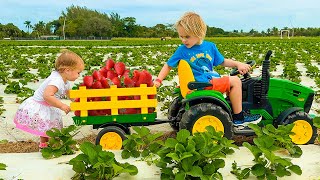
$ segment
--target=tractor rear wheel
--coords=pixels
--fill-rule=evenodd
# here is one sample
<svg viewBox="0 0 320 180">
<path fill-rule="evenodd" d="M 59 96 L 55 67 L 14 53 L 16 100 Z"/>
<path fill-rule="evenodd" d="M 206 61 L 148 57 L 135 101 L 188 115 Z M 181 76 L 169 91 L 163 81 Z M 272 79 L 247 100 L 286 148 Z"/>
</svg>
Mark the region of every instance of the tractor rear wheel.
<svg viewBox="0 0 320 180">
<path fill-rule="evenodd" d="M 283 123 L 284 125 L 294 123 L 295 125 L 292 130 L 295 134 L 296 135 L 290 135 L 290 137 L 292 140 L 292 142 L 298 145 L 309 144 L 313 144 L 317 136 L 317 128 L 314 126 L 313 125 L 312 119 L 307 113 L 300 111 L 290 114 Z"/>
<path fill-rule="evenodd" d="M 179 122 L 177 120 L 173 121 L 173 120 L 178 114 L 179 110 L 181 106 L 181 101 L 179 97 L 176 97 L 171 103 L 168 110 L 168 116 L 167 114 L 168 120 L 171 120 L 171 122 L 169 122 L 170 126 L 175 130 L 179 130 Z"/>
<path fill-rule="evenodd" d="M 186 129 L 188 130 L 193 134 L 197 132 L 204 132 L 206 126 L 212 126 L 214 127 L 216 131 L 221 131 L 223 132 L 225 137 L 229 139 L 233 138 L 232 124 L 231 119 L 228 113 L 219 106 L 209 103 L 202 103 L 190 107 L 190 109 L 183 114 L 180 124 L 180 129 Z"/>
<path fill-rule="evenodd" d="M 96 145 L 101 145 L 103 150 L 120 150 L 122 147 L 123 142 L 126 138 L 125 136 L 126 134 L 124 130 L 116 126 L 107 126 L 98 133 L 96 140 Z"/>
</svg>

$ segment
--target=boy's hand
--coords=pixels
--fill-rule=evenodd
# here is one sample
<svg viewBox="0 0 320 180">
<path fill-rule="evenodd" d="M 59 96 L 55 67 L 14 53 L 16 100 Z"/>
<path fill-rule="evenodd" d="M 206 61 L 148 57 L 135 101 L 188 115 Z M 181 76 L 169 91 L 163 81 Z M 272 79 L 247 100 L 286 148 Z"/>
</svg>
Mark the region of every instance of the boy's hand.
<svg viewBox="0 0 320 180">
<path fill-rule="evenodd" d="M 249 64 L 243 63 L 240 62 L 237 67 L 240 74 L 243 75 L 247 73 L 248 73 L 251 68 L 251 66 Z"/>
</svg>

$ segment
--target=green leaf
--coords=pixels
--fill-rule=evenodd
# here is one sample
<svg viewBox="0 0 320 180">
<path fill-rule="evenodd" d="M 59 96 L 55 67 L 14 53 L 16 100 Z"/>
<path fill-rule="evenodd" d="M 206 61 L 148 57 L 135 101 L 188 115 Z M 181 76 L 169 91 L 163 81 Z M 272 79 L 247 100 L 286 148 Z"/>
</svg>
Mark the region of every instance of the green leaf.
<svg viewBox="0 0 320 180">
<path fill-rule="evenodd" d="M 195 149 L 196 143 L 191 139 L 189 139 L 188 142 L 188 144 L 186 148 L 186 151 L 191 152 L 195 151 Z"/>
<path fill-rule="evenodd" d="M 213 165 L 215 164 L 206 164 L 203 169 L 203 174 L 207 175 L 211 175 L 215 173 L 217 170 L 215 166 Z"/>
<path fill-rule="evenodd" d="M 185 172 L 181 171 L 180 171 L 176 174 L 175 179 L 176 180 L 185 180 L 186 175 Z"/>
<path fill-rule="evenodd" d="M 165 146 L 171 148 L 175 148 L 175 147 L 178 142 L 177 140 L 172 138 L 168 138 L 165 142 Z"/>
<path fill-rule="evenodd" d="M 287 168 L 289 169 L 293 172 L 298 175 L 301 175 L 302 173 L 302 172 L 301 168 L 297 165 L 293 165 Z"/>
<path fill-rule="evenodd" d="M 83 162 L 79 161 L 75 161 L 71 164 L 73 165 L 72 169 L 77 173 L 85 173 L 86 169 L 85 164 Z"/>
<path fill-rule="evenodd" d="M 185 152 L 186 150 L 184 146 L 182 144 L 178 143 L 177 143 L 175 147 L 175 151 L 181 153 L 181 154 Z"/>
<path fill-rule="evenodd" d="M 252 166 L 251 171 L 253 175 L 257 176 L 261 176 L 265 174 L 266 169 L 263 165 L 259 164 L 254 164 L 256 165 Z"/>
<path fill-rule="evenodd" d="M 136 175 L 137 173 L 138 175 L 138 168 L 136 166 L 126 163 L 125 170 L 124 168 L 123 172 L 127 172 L 128 173 L 132 176 Z"/>
<path fill-rule="evenodd" d="M 285 169 L 285 167 L 280 164 L 279 164 L 275 167 L 276 171 L 276 175 L 280 177 L 283 177 L 287 175 L 291 175 L 291 173 Z"/>
<path fill-rule="evenodd" d="M 184 129 L 180 130 L 177 134 L 177 138 L 176 136 L 177 141 L 182 142 L 180 143 L 185 143 L 187 139 L 190 135 L 190 132 L 188 130 Z"/>
<path fill-rule="evenodd" d="M 0 170 L 6 170 L 7 165 L 6 164 L 0 163 Z"/>
<path fill-rule="evenodd" d="M 202 176 L 202 169 L 198 166 L 192 166 L 191 169 L 191 171 L 185 173 L 192 176 L 193 177 L 198 177 Z"/>
<path fill-rule="evenodd" d="M 249 178 L 250 174 L 250 171 L 252 171 L 248 168 L 246 168 L 242 170 L 241 174 L 240 174 L 243 179 L 245 179 Z"/>
<path fill-rule="evenodd" d="M 140 127 L 142 128 L 136 127 L 138 126 L 133 126 L 133 130 L 137 132 L 138 135 L 139 133 L 140 137 L 142 137 L 146 136 L 150 134 L 150 130 L 147 128 L 143 126 Z"/>
<path fill-rule="evenodd" d="M 180 161 L 184 159 L 189 157 L 193 157 L 193 154 L 189 152 L 184 152 L 180 157 Z"/>
<path fill-rule="evenodd" d="M 123 159 L 127 159 L 130 158 L 131 154 L 128 150 L 123 150 L 121 154 L 121 156 Z"/>
<path fill-rule="evenodd" d="M 45 148 L 41 150 L 42 155 L 45 159 L 49 159 L 53 158 L 53 153 L 51 149 L 52 148 Z"/>
<path fill-rule="evenodd" d="M 175 153 L 170 153 L 166 155 L 166 156 L 171 158 L 176 161 L 179 161 L 180 160 L 179 156 Z"/>
<path fill-rule="evenodd" d="M 123 169 L 124 168 L 118 165 L 113 163 L 112 165 L 113 169 L 115 175 L 121 174 Z"/>
<path fill-rule="evenodd" d="M 222 159 L 214 159 L 212 162 L 212 163 L 216 168 L 217 169 L 226 167 L 225 166 L 225 161 Z"/>
</svg>

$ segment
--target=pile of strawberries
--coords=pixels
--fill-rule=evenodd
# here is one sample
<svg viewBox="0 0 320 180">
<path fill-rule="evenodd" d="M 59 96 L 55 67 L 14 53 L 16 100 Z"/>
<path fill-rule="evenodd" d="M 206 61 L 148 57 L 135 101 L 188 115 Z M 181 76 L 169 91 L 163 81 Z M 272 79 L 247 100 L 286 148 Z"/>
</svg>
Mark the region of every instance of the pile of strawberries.
<svg viewBox="0 0 320 180">
<path fill-rule="evenodd" d="M 147 84 L 148 88 L 153 86 L 152 75 L 146 70 L 133 70 L 131 73 L 130 71 L 123 62 L 115 62 L 112 58 L 105 60 L 105 66 L 101 67 L 100 70 L 94 70 L 92 75 L 88 75 L 84 76 L 83 81 L 79 86 L 86 86 L 87 89 L 97 89 L 110 88 L 110 85 L 115 85 L 119 88 L 140 87 L 140 84 Z M 89 116 L 93 116 L 110 115 L 112 111 L 109 109 L 102 110 L 89 110 L 88 113 Z M 141 108 L 127 108 L 125 109 L 119 109 L 118 114 L 137 114 L 141 113 Z M 91 97 L 93 98 L 88 98 L 87 102 L 94 101 L 110 101 L 110 97 Z M 140 96 L 119 96 L 117 100 L 140 100 Z M 157 97 L 154 95 L 148 95 L 148 99 L 154 99 Z M 149 113 L 153 113 L 155 109 L 150 107 L 148 110 Z M 75 111 L 75 116 L 80 116 L 80 111 Z M 79 97 L 74 101 L 79 102 Z"/>
</svg>

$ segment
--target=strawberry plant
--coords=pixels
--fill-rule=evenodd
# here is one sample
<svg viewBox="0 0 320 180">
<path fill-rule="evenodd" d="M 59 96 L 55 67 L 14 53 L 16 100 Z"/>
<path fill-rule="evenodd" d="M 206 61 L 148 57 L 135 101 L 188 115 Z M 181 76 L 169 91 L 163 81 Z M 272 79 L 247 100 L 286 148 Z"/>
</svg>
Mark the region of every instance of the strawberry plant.
<svg viewBox="0 0 320 180">
<path fill-rule="evenodd" d="M 76 172 L 72 179 L 97 179 L 110 180 L 118 176 L 122 173 L 128 173 L 131 175 L 137 175 L 138 171 L 137 167 L 128 163 L 120 163 L 116 161 L 115 156 L 112 152 L 103 151 L 101 145 L 94 145 L 89 142 L 85 142 L 80 145 L 80 149 L 83 153 L 78 155 L 69 161 L 69 164 L 73 166 L 72 169 Z"/>
<path fill-rule="evenodd" d="M 318 128 L 320 128 L 320 117 L 315 117 L 313 120 L 314 126 Z M 318 141 L 320 141 L 320 135 L 318 135 Z"/>
<path fill-rule="evenodd" d="M 6 164 L 0 163 L 0 170 L 6 170 L 6 166 L 7 168 Z"/>
<path fill-rule="evenodd" d="M 3 108 L 3 104 L 4 102 L 3 97 L 0 97 L 0 115 L 4 113 L 3 112 L 6 110 Z"/>
<path fill-rule="evenodd" d="M 160 137 L 164 134 L 161 132 L 159 132 L 155 134 L 151 134 L 149 129 L 145 127 L 141 127 L 133 126 L 132 128 L 137 133 L 133 133 L 129 135 L 126 135 L 127 139 L 123 141 L 123 147 L 124 147 L 122 152 L 121 155 L 123 159 L 127 159 L 130 157 L 136 157 L 134 158 L 140 157 L 140 155 L 144 158 L 149 158 L 146 156 L 152 157 L 157 151 L 161 146 L 160 145 L 162 141 L 156 139 Z"/>
<path fill-rule="evenodd" d="M 183 129 L 178 132 L 176 139 L 172 138 L 168 138 L 165 142 L 163 147 L 157 152 L 160 158 L 156 164 L 161 170 L 161 179 L 175 179 L 179 180 L 192 179 L 222 179 L 222 174 L 218 170 L 226 165 L 224 159 L 226 155 L 234 153 L 234 150 L 230 148 L 239 148 L 233 144 L 234 141 L 228 139 L 222 136 L 222 132 L 216 132 L 212 126 L 206 126 L 206 132 L 196 133 L 192 136 L 188 130 Z"/>
<path fill-rule="evenodd" d="M 72 138 L 80 131 L 77 131 L 77 127 L 73 125 L 70 126 L 65 128 L 62 128 L 61 130 L 54 128 L 53 129 L 46 132 L 46 133 L 49 137 L 48 147 L 41 150 L 42 156 L 46 159 L 56 158 L 61 156 L 64 155 L 69 155 L 74 154 L 77 149 L 74 145 L 76 144 L 76 141 Z"/>
<path fill-rule="evenodd" d="M 289 158 L 283 158 L 275 154 L 276 151 L 283 150 L 287 150 L 288 154 L 292 157 L 299 157 L 303 154 L 301 148 L 293 144 L 290 138 L 291 131 L 294 125 L 295 124 L 291 124 L 284 126 L 279 126 L 277 130 L 273 125 L 269 124 L 265 127 L 261 129 L 258 125 L 254 124 L 249 124 L 249 127 L 253 129 L 257 135 L 254 139 L 254 144 L 252 145 L 247 142 L 244 142 L 243 145 L 250 150 L 254 157 L 255 164 L 250 168 L 246 168 L 242 170 L 241 168 L 237 166 L 236 162 L 233 163 L 231 173 L 235 174 L 238 179 L 245 179 L 249 177 L 250 172 L 259 179 L 276 179 L 279 177 L 290 176 L 292 172 L 301 175 L 302 171 L 298 165 L 294 165 Z"/>
</svg>

